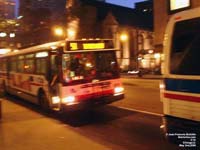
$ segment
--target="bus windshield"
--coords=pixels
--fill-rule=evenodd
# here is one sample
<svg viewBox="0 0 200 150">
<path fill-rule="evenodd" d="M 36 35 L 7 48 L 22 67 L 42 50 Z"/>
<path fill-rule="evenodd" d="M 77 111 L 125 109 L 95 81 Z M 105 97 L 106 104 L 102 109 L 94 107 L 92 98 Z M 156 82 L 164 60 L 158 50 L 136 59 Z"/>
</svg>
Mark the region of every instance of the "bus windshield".
<svg viewBox="0 0 200 150">
<path fill-rule="evenodd" d="M 173 37 L 172 42 L 171 53 L 170 57 L 171 57 L 170 67 L 170 71 L 172 74 L 185 75 L 200 75 L 200 66 L 199 68 L 200 60 L 200 18 L 194 18 L 196 19 L 191 19 L 178 22 L 175 24 Z"/>
<path fill-rule="evenodd" d="M 65 83 L 73 83 L 86 82 L 90 82 L 95 79 L 100 80 L 110 79 L 119 77 L 119 70 L 118 65 L 116 60 L 115 51 L 97 51 L 95 52 L 80 52 L 65 54 L 63 54 L 62 61 L 62 65 L 63 79 Z"/>
</svg>

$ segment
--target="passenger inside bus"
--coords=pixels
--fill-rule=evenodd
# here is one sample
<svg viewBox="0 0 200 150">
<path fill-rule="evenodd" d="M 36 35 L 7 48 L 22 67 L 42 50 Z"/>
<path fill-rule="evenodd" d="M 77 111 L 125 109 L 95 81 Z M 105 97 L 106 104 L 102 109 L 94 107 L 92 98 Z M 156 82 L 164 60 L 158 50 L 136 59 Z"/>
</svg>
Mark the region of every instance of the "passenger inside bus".
<svg viewBox="0 0 200 150">
<path fill-rule="evenodd" d="M 50 82 L 51 80 L 50 85 L 51 87 L 55 86 L 58 81 L 58 76 L 59 78 L 58 74 L 59 74 L 58 64 L 58 60 L 59 58 L 55 55 L 50 56 L 52 57 L 51 64 L 51 78 Z"/>
</svg>

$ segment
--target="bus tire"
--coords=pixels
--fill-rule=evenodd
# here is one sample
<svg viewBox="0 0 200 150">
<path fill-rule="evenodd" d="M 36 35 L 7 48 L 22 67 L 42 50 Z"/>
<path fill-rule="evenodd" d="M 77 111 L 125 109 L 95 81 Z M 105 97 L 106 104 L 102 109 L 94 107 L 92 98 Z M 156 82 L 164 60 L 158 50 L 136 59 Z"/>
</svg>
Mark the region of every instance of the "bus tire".
<svg viewBox="0 0 200 150">
<path fill-rule="evenodd" d="M 44 91 L 41 90 L 39 93 L 38 97 L 39 101 L 39 104 L 42 109 L 42 110 L 47 111 L 51 110 L 50 109 L 48 99 Z"/>
<path fill-rule="evenodd" d="M 0 94 L 1 97 L 3 97 L 7 95 L 6 85 L 4 81 L 2 84 L 2 88 Z"/>
</svg>

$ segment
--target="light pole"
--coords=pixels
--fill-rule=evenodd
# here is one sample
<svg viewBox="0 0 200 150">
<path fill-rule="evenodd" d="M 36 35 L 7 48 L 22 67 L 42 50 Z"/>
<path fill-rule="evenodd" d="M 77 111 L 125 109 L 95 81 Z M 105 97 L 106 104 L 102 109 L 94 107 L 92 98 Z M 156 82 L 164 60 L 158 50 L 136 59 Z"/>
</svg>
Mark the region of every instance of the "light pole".
<svg viewBox="0 0 200 150">
<path fill-rule="evenodd" d="M 125 44 L 128 44 L 126 42 L 128 41 L 128 37 L 127 33 L 121 33 L 120 37 L 121 45 L 120 43 L 121 47 L 121 55 L 120 53 L 121 57 L 121 61 L 120 65 L 123 67 L 126 67 L 124 66 L 125 62 L 124 58 L 125 56 Z"/>
</svg>

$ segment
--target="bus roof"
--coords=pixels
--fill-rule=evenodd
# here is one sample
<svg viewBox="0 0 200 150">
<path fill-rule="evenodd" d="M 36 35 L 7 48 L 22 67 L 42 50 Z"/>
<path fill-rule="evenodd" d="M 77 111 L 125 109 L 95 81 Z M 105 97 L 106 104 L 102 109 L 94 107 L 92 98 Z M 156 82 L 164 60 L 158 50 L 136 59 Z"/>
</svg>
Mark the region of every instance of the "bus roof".
<svg viewBox="0 0 200 150">
<path fill-rule="evenodd" d="M 11 56 L 16 55 L 27 53 L 35 52 L 43 50 L 50 50 L 54 49 L 58 47 L 64 46 L 65 42 L 66 41 L 58 41 L 56 42 L 52 42 L 39 45 L 30 47 L 23 49 L 13 52 L 10 52 L 6 54 L 2 55 L 0 55 L 0 58 L 3 57 Z"/>
<path fill-rule="evenodd" d="M 101 41 L 99 42 L 106 41 L 114 41 L 111 39 L 79 39 L 81 40 L 77 39 L 79 40 L 65 40 L 53 42 L 51 42 L 39 45 L 26 48 L 22 49 L 20 49 L 17 51 L 10 52 L 6 54 L 0 55 L 0 58 L 12 56 L 17 55 L 29 53 L 34 52 L 45 50 L 51 50 L 55 49 L 59 47 L 65 47 L 66 50 L 66 44 L 69 43 L 78 42 L 76 43 L 83 42 L 88 42 L 97 41 L 95 42 Z M 72 51 L 71 52 L 92 51 L 90 50 L 78 49 L 74 51 Z M 100 48 L 102 49 L 93 49 L 93 50 L 94 51 L 107 50 L 109 50 L 105 48 Z M 115 47 L 109 48 L 110 51 L 111 50 L 117 50 L 113 48 Z M 68 49 L 64 52 L 70 52 L 70 49 L 69 51 Z"/>
<path fill-rule="evenodd" d="M 187 10 L 174 14 L 171 18 L 172 21 L 174 22 L 184 20 L 195 18 L 200 17 L 200 7 L 196 7 L 198 8 L 192 8 L 194 9 Z"/>
</svg>

